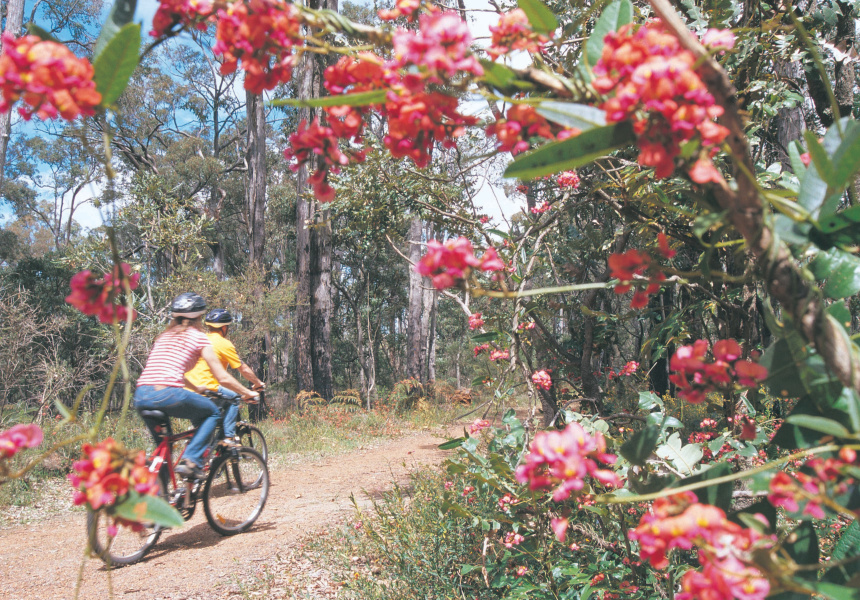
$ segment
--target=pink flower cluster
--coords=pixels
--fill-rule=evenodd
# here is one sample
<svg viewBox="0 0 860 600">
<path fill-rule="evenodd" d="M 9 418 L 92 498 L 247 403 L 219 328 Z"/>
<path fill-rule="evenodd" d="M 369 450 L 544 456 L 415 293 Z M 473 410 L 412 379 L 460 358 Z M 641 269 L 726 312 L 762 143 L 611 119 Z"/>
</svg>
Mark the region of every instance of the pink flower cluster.
<svg viewBox="0 0 860 600">
<path fill-rule="evenodd" d="M 333 127 L 321 126 L 318 118 L 309 125 L 303 120 L 299 125 L 297 131 L 289 137 L 289 145 L 284 151 L 285 158 L 289 160 L 296 159 L 290 166 L 291 170 L 298 171 L 301 165 L 309 161 L 312 156 L 317 156 L 320 163 L 319 168 L 309 176 L 308 183 L 313 187 L 315 196 L 320 202 L 329 202 L 334 199 L 335 191 L 328 181 L 329 172 L 338 173 L 341 167 L 353 162 L 363 162 L 365 156 L 363 150 L 355 151 L 349 151 L 349 155 L 340 150 L 339 143 L 339 138 Z"/>
<path fill-rule="evenodd" d="M 566 500 L 572 493 L 583 489 L 585 476 L 592 476 L 608 486 L 618 486 L 621 482 L 617 474 L 612 471 L 598 468 L 597 461 L 610 465 L 616 462 L 617 456 L 606 453 L 606 442 L 600 431 L 591 436 L 577 423 L 571 423 L 562 431 L 545 431 L 537 433 L 523 464 L 516 469 L 515 477 L 519 483 L 528 483 L 530 490 L 545 490 L 552 489 L 553 500 L 558 501 Z"/>
<path fill-rule="evenodd" d="M 677 350 L 670 360 L 670 369 L 675 372 L 668 377 L 679 389 L 678 396 L 696 405 L 704 401 L 708 392 L 730 388 L 736 380 L 741 387 L 754 387 L 767 378 L 768 372 L 766 368 L 759 364 L 741 359 L 741 347 L 735 340 L 719 340 L 712 349 L 713 360 L 708 360 L 709 343 L 705 340 L 697 340 L 691 345 L 683 346 Z"/>
<path fill-rule="evenodd" d="M 39 426 L 35 424 L 19 424 L 6 431 L 0 432 L 0 459 L 9 459 L 23 449 L 37 447 L 43 441 L 43 433 Z"/>
<path fill-rule="evenodd" d="M 695 546 L 699 548 L 699 559 L 702 571 L 690 570 L 685 573 L 681 582 L 682 592 L 675 597 L 681 600 L 764 600 L 770 589 L 769 582 L 756 567 L 752 566 L 752 552 L 755 548 L 770 544 L 775 540 L 750 529 L 745 529 L 727 519 L 724 512 L 717 507 L 699 503 L 691 491 L 655 500 L 651 513 L 643 515 L 637 528 L 629 534 L 630 539 L 640 543 L 640 556 L 658 570 L 668 566 L 667 552 L 674 548 L 689 550 Z"/>
<path fill-rule="evenodd" d="M 608 375 L 608 379 L 610 380 L 615 378 L 624 376 L 625 377 L 633 375 L 638 369 L 639 363 L 635 361 L 629 361 L 616 373 L 611 369 Z"/>
<path fill-rule="evenodd" d="M 152 29 L 149 34 L 155 38 L 171 31 L 175 25 L 187 25 L 196 29 L 205 31 L 207 27 L 207 22 L 213 14 L 214 10 L 213 3 L 208 0 L 160 0 L 159 6 L 153 18 Z"/>
<path fill-rule="evenodd" d="M 479 345 L 474 348 L 474 356 L 476 357 L 480 354 L 484 352 L 489 352 L 490 348 L 490 346 L 487 342 L 483 344 Z"/>
<path fill-rule="evenodd" d="M 511 549 L 515 546 L 523 542 L 525 538 L 520 534 L 512 532 L 508 532 L 504 537 L 503 544 L 506 548 Z"/>
<path fill-rule="evenodd" d="M 532 105 L 512 105 L 507 111 L 505 118 L 498 119 L 486 128 L 487 135 L 497 137 L 497 150 L 515 155 L 531 148 L 531 138 L 557 139 L 561 140 L 578 135 L 582 131 L 572 128 L 563 128 L 553 125 L 538 113 Z"/>
<path fill-rule="evenodd" d="M 474 313 L 468 317 L 469 326 L 470 330 L 480 329 L 484 324 L 484 320 L 482 318 L 482 313 Z"/>
<path fill-rule="evenodd" d="M 490 354 L 489 358 L 491 361 L 502 360 L 507 360 L 510 358 L 510 354 L 509 350 L 493 350 Z"/>
<path fill-rule="evenodd" d="M 548 211 L 552 208 L 552 203 L 551 205 L 548 201 L 544 201 L 539 204 L 531 208 L 530 211 L 533 214 L 537 215 L 542 214 Z"/>
<path fill-rule="evenodd" d="M 649 284 L 643 289 L 638 287 L 634 292 L 630 306 L 635 309 L 647 307 L 650 295 L 655 294 L 660 290 L 661 284 L 666 278 L 664 273 L 648 254 L 631 248 L 622 254 L 614 253 L 609 256 L 608 261 L 611 276 L 620 280 L 613 290 L 617 294 L 624 294 L 632 288 L 636 277 L 647 277 Z"/>
<path fill-rule="evenodd" d="M 824 519 L 826 515 L 822 507 L 821 499 L 845 493 L 853 479 L 844 477 L 848 470 L 857 467 L 857 452 L 849 448 L 841 448 L 836 458 L 812 458 L 805 462 L 805 472 L 799 471 L 790 475 L 784 471 L 778 472 L 771 481 L 768 499 L 774 506 L 783 508 L 793 514 L 799 511 L 798 499 L 808 501 L 802 512 L 816 519 Z"/>
<path fill-rule="evenodd" d="M 410 23 L 414 21 L 414 13 L 420 8 L 420 0 L 396 0 L 394 9 L 390 10 L 382 9 L 377 12 L 380 19 L 385 21 L 394 20 L 404 15 Z"/>
<path fill-rule="evenodd" d="M 468 430 L 469 434 L 473 435 L 489 427 L 490 427 L 490 421 L 481 419 L 477 419 L 469 426 Z"/>
<path fill-rule="evenodd" d="M 94 446 L 90 444 L 83 444 L 82 449 L 83 458 L 73 464 L 73 472 L 67 476 L 75 489 L 74 496 L 74 505 L 85 504 L 93 510 L 112 507 L 126 499 L 128 494 L 132 490 L 142 495 L 156 495 L 160 492 L 156 473 L 150 472 L 146 464 L 146 456 L 144 451 L 129 451 L 120 443 L 108 437 Z M 113 535 L 118 524 L 127 526 L 138 532 L 143 525 L 114 516 Z"/>
<path fill-rule="evenodd" d="M 644 166 L 654 167 L 657 178 L 669 177 L 675 170 L 674 160 L 680 153 L 681 144 L 699 136 L 703 151 L 692 177 L 698 184 L 720 176 L 709 160 L 728 133 L 728 129 L 712 121 L 724 111 L 717 105 L 696 70 L 696 59 L 691 52 L 682 48 L 677 38 L 666 29 L 660 20 L 652 20 L 638 27 L 631 24 L 605 36 L 602 56 L 594 68 L 596 78 L 592 84 L 599 93 L 614 94 L 601 105 L 611 123 L 632 118 L 640 149 L 639 162 Z"/>
<path fill-rule="evenodd" d="M 431 83 L 440 83 L 452 79 L 460 73 L 470 73 L 479 77 L 483 75 L 483 69 L 478 60 L 470 51 L 472 39 L 468 26 L 457 13 L 449 11 L 420 15 L 418 32 L 399 28 L 393 35 L 392 42 L 395 59 L 394 68 L 417 67 Z"/>
<path fill-rule="evenodd" d="M 77 308 L 86 315 L 97 316 L 101 322 L 109 324 L 126 320 L 128 316 L 127 308 L 122 304 L 115 304 L 121 294 L 125 292 L 123 281 L 127 281 L 129 290 L 135 290 L 139 284 L 140 273 L 130 274 L 130 266 L 126 263 L 121 263 L 120 267 L 114 266 L 112 274 L 106 274 L 99 278 L 88 270 L 80 272 L 73 276 L 70 282 L 72 293 L 65 298 L 66 302 Z M 132 319 L 136 315 L 133 310 Z"/>
<path fill-rule="evenodd" d="M 518 8 L 501 14 L 497 25 L 488 27 L 491 33 L 491 45 L 487 52 L 494 60 L 513 51 L 524 50 L 530 53 L 538 53 L 542 52 L 545 44 L 549 41 L 549 37 L 535 32 L 532 27 L 525 12 Z"/>
<path fill-rule="evenodd" d="M 434 286 L 438 289 L 445 289 L 456 285 L 467 278 L 472 269 L 477 269 L 483 271 L 502 271 L 505 267 L 494 248 L 487 249 L 479 260 L 475 255 L 471 242 L 466 237 L 460 237 L 455 240 L 450 240 L 442 244 L 435 240 L 431 240 L 428 244 L 428 252 L 421 259 L 414 269 L 423 276 L 431 277 Z"/>
<path fill-rule="evenodd" d="M 530 322 L 525 322 L 518 324 L 518 330 L 523 331 L 528 330 L 532 330 L 536 327 L 536 323 L 533 321 L 528 321 Z"/>
<path fill-rule="evenodd" d="M 580 179 L 576 171 L 570 170 L 569 171 L 565 171 L 557 175 L 556 179 L 557 183 L 560 188 L 571 188 L 575 189 L 579 187 Z"/>
<path fill-rule="evenodd" d="M 532 374 L 531 379 L 535 386 L 541 389 L 548 390 L 552 387 L 552 380 L 550 374 L 545 370 L 541 370 Z"/>
<path fill-rule="evenodd" d="M 17 39 L 7 33 L 2 35 L 3 52 L 0 56 L 0 112 L 8 112 L 17 101 L 22 100 L 24 104 L 17 110 L 25 120 L 30 120 L 35 113 L 41 120 L 60 116 L 69 122 L 81 115 L 90 116 L 94 114 L 94 108 L 100 104 L 102 98 L 93 81 L 94 69 L 88 60 L 76 57 L 64 44 L 44 40 L 34 35 L 26 35 Z"/>
</svg>

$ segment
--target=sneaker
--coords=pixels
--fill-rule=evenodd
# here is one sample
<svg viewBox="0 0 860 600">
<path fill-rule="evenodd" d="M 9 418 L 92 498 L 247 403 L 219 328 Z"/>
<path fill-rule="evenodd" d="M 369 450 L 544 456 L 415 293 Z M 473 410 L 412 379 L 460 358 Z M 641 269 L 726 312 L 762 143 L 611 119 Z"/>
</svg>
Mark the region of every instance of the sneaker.
<svg viewBox="0 0 860 600">
<path fill-rule="evenodd" d="M 199 480 L 205 478 L 205 473 L 203 469 L 188 459 L 183 459 L 175 469 L 175 473 L 176 473 L 185 478 L 191 480 Z"/>
<path fill-rule="evenodd" d="M 221 446 L 228 448 L 237 448 L 242 447 L 238 437 L 234 437 L 232 438 L 225 438 L 219 442 Z"/>
</svg>

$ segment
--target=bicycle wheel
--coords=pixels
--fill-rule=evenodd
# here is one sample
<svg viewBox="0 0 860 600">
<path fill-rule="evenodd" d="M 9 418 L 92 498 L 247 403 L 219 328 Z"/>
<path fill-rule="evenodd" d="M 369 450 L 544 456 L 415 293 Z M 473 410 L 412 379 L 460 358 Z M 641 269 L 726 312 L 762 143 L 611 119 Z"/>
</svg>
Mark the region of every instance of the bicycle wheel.
<svg viewBox="0 0 860 600">
<path fill-rule="evenodd" d="M 250 448 L 242 447 L 225 453 L 214 461 L 204 487 L 202 496 L 205 514 L 210 526 L 221 535 L 228 536 L 243 532 L 250 528 L 259 516 L 267 500 L 270 482 L 267 466 L 260 453 Z M 262 480 L 254 487 L 250 486 L 259 479 Z"/>
<path fill-rule="evenodd" d="M 268 461 L 268 450 L 266 441 L 261 431 L 255 426 L 245 423 L 237 424 L 237 432 L 242 446 L 248 447 L 258 451 L 266 462 Z"/>
<path fill-rule="evenodd" d="M 88 538 L 91 550 L 109 567 L 130 565 L 141 560 L 152 546 L 158 541 L 162 528 L 151 523 L 145 524 L 141 531 L 135 532 L 126 527 L 120 526 L 116 528 L 116 535 L 111 536 L 109 530 L 112 520 L 110 516 L 104 510 L 90 511 L 87 516 L 87 528 Z M 159 486 L 164 490 L 164 478 L 159 476 Z"/>
</svg>

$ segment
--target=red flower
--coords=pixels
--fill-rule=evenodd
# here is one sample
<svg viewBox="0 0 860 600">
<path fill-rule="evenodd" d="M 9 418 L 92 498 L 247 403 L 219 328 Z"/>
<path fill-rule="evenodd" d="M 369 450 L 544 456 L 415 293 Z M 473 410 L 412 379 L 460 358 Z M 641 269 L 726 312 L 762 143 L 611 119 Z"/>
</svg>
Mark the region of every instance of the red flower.
<svg viewBox="0 0 860 600">
<path fill-rule="evenodd" d="M 224 56 L 220 70 L 223 75 L 235 72 L 240 61 L 245 72 L 244 88 L 252 93 L 260 94 L 290 80 L 295 59 L 292 48 L 303 45 L 300 29 L 299 12 L 292 3 L 280 2 L 273 0 L 244 0 L 230 3 L 218 11 L 216 42 L 213 48 L 214 54 Z"/>
<path fill-rule="evenodd" d="M 534 32 L 525 13 L 522 9 L 517 8 L 500 15 L 498 25 L 488 27 L 492 35 L 491 46 L 487 51 L 494 61 L 500 56 L 516 50 L 525 50 L 531 53 L 538 53 L 542 51 L 545 44 L 549 41 L 548 37 Z"/>
<path fill-rule="evenodd" d="M 6 459 L 10 458 L 19 452 L 22 448 L 33 448 L 38 446 L 43 441 L 43 433 L 39 426 L 35 424 L 19 424 L 6 431 L 0 432 L 0 459 Z"/>
<path fill-rule="evenodd" d="M 540 389 L 549 390 L 552 386 L 552 381 L 550 376 L 545 370 L 541 370 L 532 374 L 532 380 L 535 385 Z"/>
<path fill-rule="evenodd" d="M 707 360 L 709 345 L 706 340 L 697 340 L 693 345 L 683 346 L 677 350 L 670 360 L 670 369 L 677 372 L 670 375 L 670 379 L 679 389 L 678 396 L 692 403 L 703 403 L 708 392 L 720 389 L 725 389 L 736 379 L 738 384 L 743 387 L 753 387 L 763 380 L 767 378 L 767 369 L 761 365 L 748 361 L 740 360 L 741 348 L 734 340 L 721 340 L 716 343 L 713 350 L 714 361 Z"/>
<path fill-rule="evenodd" d="M 7 33 L 2 36 L 3 51 L 0 55 L 0 111 L 5 112 L 21 99 L 26 104 L 17 110 L 25 120 L 31 119 L 34 114 L 43 119 L 61 117 L 70 122 L 81 115 L 92 116 L 102 99 L 93 82 L 94 69 L 88 60 L 76 57 L 66 46 L 55 42 L 45 41 L 34 35 L 27 35 L 17 39 Z"/>
<path fill-rule="evenodd" d="M 570 187 L 575 189 L 579 187 L 580 179 L 576 172 L 572 170 L 568 171 L 565 171 L 557 175 L 557 182 L 560 188 L 565 188 Z"/>
<path fill-rule="evenodd" d="M 478 329 L 484 325 L 484 322 L 482 318 L 482 313 L 474 313 L 468 317 L 469 324 L 469 328 L 472 330 Z"/>
<path fill-rule="evenodd" d="M 483 69 L 475 56 L 471 54 L 470 47 L 472 39 L 468 26 L 457 13 L 450 11 L 430 14 L 422 14 L 419 19 L 419 31 L 399 29 L 393 35 L 392 42 L 396 67 L 413 66 L 418 67 L 423 76 L 436 83 L 451 79 L 463 71 L 478 76 L 483 75 Z"/>
<path fill-rule="evenodd" d="M 90 270 L 80 272 L 73 276 L 70 282 L 72 293 L 65 298 L 66 302 L 74 306 L 86 315 L 97 316 L 102 323 L 109 324 L 126 320 L 128 315 L 125 305 L 115 303 L 124 291 L 123 280 L 127 280 L 129 289 L 133 290 L 137 288 L 140 277 L 140 273 L 130 274 L 130 266 L 126 263 L 121 263 L 119 268 L 114 266 L 112 275 L 106 275 L 98 279 Z M 136 315 L 133 311 L 132 318 Z"/>
<path fill-rule="evenodd" d="M 546 119 L 538 114 L 533 106 L 526 105 L 513 105 L 508 110 L 504 119 L 499 119 L 486 128 L 487 135 L 497 137 L 497 147 L 499 151 L 517 154 L 529 148 L 531 138 L 538 137 L 549 139 L 555 139 L 559 128 L 551 125 Z M 579 129 L 561 130 L 568 132 L 565 138 L 580 133 Z M 561 131 L 557 135 L 561 140 Z"/>
<path fill-rule="evenodd" d="M 544 431 L 537 433 L 523 462 L 517 469 L 515 475 L 518 482 L 528 483 L 531 490 L 553 489 L 553 501 L 565 501 L 573 491 L 583 490 L 585 476 L 592 476 L 608 486 L 620 486 L 620 478 L 612 471 L 599 469 L 597 461 L 612 465 L 618 458 L 614 455 L 606 453 L 606 443 L 600 431 L 590 436 L 578 423 L 571 423 L 562 431 Z"/>
<path fill-rule="evenodd" d="M 492 271 L 504 268 L 495 250 L 491 248 L 486 251 L 480 260 L 476 258 L 471 242 L 466 237 L 461 237 L 455 240 L 448 240 L 444 245 L 432 239 L 428 244 L 428 252 L 421 259 L 414 269 L 423 276 L 431 277 L 434 285 L 438 290 L 453 286 L 465 279 L 474 267 L 484 271 Z"/>
</svg>

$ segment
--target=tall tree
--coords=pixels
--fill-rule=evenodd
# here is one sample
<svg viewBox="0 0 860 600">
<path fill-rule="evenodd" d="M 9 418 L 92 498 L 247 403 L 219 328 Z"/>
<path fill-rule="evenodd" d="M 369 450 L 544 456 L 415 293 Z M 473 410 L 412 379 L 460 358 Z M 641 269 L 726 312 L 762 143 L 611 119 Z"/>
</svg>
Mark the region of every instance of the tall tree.
<svg viewBox="0 0 860 600">
<path fill-rule="evenodd" d="M 24 6 L 24 0 L 8 0 L 4 3 L 5 13 L 5 18 L 4 35 L 9 35 L 16 37 L 19 35 L 23 24 Z M 0 196 L 3 196 L 6 157 L 11 129 L 11 111 L 7 111 L 0 114 Z M 2 50 L 2 44 L 0 41 L 0 50 Z"/>
<path fill-rule="evenodd" d="M 317 161 L 313 160 L 300 168 L 296 180 L 297 197 L 296 214 L 297 242 L 297 315 L 296 326 L 297 382 L 299 390 L 314 390 L 325 398 L 330 398 L 333 390 L 331 359 L 331 239 L 330 214 L 327 209 L 320 209 L 309 192 L 308 173 L 318 167 Z M 302 55 L 297 68 L 297 95 L 299 99 L 319 98 L 322 94 L 322 76 L 325 65 L 324 58 L 314 53 L 307 52 Z M 338 0 L 307 0 L 308 7 L 315 10 L 338 10 Z M 309 122 L 318 116 L 317 111 L 304 106 L 299 112 L 299 122 Z"/>
</svg>

